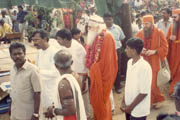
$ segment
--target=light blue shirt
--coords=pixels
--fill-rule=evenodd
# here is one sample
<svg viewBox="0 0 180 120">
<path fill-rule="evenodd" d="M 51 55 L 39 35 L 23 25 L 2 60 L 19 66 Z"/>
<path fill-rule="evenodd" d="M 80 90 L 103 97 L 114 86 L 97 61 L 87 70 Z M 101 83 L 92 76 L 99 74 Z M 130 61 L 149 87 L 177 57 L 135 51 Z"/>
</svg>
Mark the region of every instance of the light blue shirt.
<svg viewBox="0 0 180 120">
<path fill-rule="evenodd" d="M 113 35 L 115 42 L 116 49 L 118 49 L 122 47 L 121 39 L 122 41 L 125 37 L 124 33 L 120 27 L 118 25 L 114 24 L 113 24 L 111 28 L 107 28 L 108 31 Z"/>
<path fill-rule="evenodd" d="M 165 26 L 165 23 L 163 19 L 158 22 L 157 27 L 162 30 L 166 38 L 166 36 L 167 36 L 170 25 L 173 23 L 173 19 L 171 18 L 170 17 L 167 23 L 167 26 Z"/>
</svg>

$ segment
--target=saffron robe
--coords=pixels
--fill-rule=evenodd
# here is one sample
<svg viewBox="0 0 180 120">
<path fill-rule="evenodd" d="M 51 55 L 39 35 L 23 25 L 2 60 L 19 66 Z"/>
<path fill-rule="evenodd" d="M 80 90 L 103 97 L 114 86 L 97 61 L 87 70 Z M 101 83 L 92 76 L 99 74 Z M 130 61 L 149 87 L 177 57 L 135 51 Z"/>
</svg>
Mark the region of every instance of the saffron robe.
<svg viewBox="0 0 180 120">
<path fill-rule="evenodd" d="M 159 87 L 157 85 L 157 75 L 160 69 L 160 59 L 162 62 L 167 55 L 168 53 L 168 44 L 166 39 L 162 31 L 157 29 L 154 25 L 153 28 L 153 30 L 150 39 L 145 39 L 144 35 L 144 31 L 142 29 L 137 35 L 137 37 L 143 40 L 146 47 L 147 41 L 150 47 L 145 49 L 152 50 L 157 50 L 157 53 L 153 55 L 149 56 L 142 55 L 149 63 L 151 65 L 152 69 L 152 77 L 151 94 L 151 105 L 155 103 L 164 101 L 165 99 L 165 98 L 161 93 Z"/>
</svg>

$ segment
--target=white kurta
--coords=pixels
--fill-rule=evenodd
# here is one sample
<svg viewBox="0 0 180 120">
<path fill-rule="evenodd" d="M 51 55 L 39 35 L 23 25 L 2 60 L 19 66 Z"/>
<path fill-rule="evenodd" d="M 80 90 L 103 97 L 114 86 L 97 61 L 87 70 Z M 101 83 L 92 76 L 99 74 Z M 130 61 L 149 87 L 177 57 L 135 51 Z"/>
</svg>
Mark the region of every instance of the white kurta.
<svg viewBox="0 0 180 120">
<path fill-rule="evenodd" d="M 41 104 L 43 108 L 48 108 L 46 107 L 52 106 L 52 103 L 56 103 L 56 94 L 54 94 L 56 90 L 57 80 L 59 77 L 60 76 L 56 68 L 55 69 L 54 60 L 54 56 L 56 52 L 56 48 L 55 50 L 51 45 L 48 49 L 44 50 L 39 50 L 37 55 L 36 64 L 40 70 L 40 74 L 42 79 L 42 91 L 41 96 L 42 94 L 41 103 L 43 104 Z"/>
<path fill-rule="evenodd" d="M 62 46 L 52 39 L 52 40 L 49 41 L 50 44 L 56 48 L 56 52 L 60 50 L 64 50 L 62 49 L 69 51 L 71 53 L 73 62 L 72 66 L 72 70 L 77 73 L 87 73 L 88 71 L 88 70 L 85 65 L 86 51 L 84 47 L 78 42 L 76 40 L 72 39 L 71 47 L 67 48 L 63 46 Z"/>
</svg>

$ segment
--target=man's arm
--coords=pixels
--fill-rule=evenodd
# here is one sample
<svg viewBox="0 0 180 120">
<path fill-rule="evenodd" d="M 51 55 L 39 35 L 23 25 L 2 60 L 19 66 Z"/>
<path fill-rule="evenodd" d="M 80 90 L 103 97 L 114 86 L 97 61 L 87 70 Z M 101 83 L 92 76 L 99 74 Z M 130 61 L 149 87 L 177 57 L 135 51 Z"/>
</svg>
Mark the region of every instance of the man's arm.
<svg viewBox="0 0 180 120">
<path fill-rule="evenodd" d="M 148 95 L 146 94 L 141 94 L 141 92 L 129 106 L 125 106 L 127 107 L 124 109 L 125 112 L 130 113 L 131 113 L 131 112 L 143 99 Z"/>
<path fill-rule="evenodd" d="M 32 72 L 31 79 L 31 83 L 33 88 L 34 94 L 34 113 L 31 120 L 37 120 L 40 118 L 37 116 L 35 116 L 39 114 L 40 101 L 41 89 L 41 83 L 38 69 L 36 67 Z"/>
<path fill-rule="evenodd" d="M 59 94 L 61 99 L 62 109 L 57 108 L 56 107 L 54 111 L 56 115 L 70 116 L 76 114 L 76 112 L 74 100 L 73 93 L 71 87 L 69 83 L 65 78 L 60 85 L 59 83 Z"/>
<path fill-rule="evenodd" d="M 34 105 L 34 112 L 35 114 L 39 114 L 39 110 L 40 102 L 40 92 L 34 92 L 34 102 L 35 100 Z"/>
<path fill-rule="evenodd" d="M 66 79 L 64 79 L 59 83 L 58 90 L 60 98 L 60 102 L 62 106 L 62 110 L 61 108 L 54 108 L 54 106 L 48 108 L 48 110 L 45 114 L 46 118 L 52 118 L 56 115 L 67 116 L 71 116 L 76 114 L 76 110 L 74 101 L 73 94 L 71 87 L 69 83 Z"/>
</svg>

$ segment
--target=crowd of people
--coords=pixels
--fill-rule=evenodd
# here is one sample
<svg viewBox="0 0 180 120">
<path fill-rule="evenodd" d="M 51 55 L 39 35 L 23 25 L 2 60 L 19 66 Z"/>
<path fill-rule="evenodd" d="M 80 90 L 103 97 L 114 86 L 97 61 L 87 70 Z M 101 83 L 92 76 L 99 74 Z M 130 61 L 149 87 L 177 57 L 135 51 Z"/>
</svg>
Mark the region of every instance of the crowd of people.
<svg viewBox="0 0 180 120">
<path fill-rule="evenodd" d="M 123 92 L 122 89 L 125 88 L 124 94 L 121 105 L 118 106 L 125 115 L 127 120 L 146 120 L 149 114 L 151 109 L 158 109 L 162 107 L 165 100 L 164 94 L 163 96 L 158 85 L 158 73 L 162 68 L 163 64 L 167 59 L 171 77 L 169 83 L 170 85 L 169 92 L 169 96 L 175 99 L 176 110 L 173 115 L 164 114 L 157 116 L 157 120 L 180 119 L 178 115 L 180 111 L 180 58 L 178 54 L 180 47 L 180 25 L 180 9 L 172 7 L 170 8 L 162 8 L 160 11 L 162 19 L 158 20 L 152 15 L 157 14 L 151 9 L 155 6 L 147 4 L 147 11 L 141 11 L 142 4 L 146 4 L 142 0 L 128 1 L 132 8 L 132 25 L 133 37 L 127 40 L 125 51 L 128 58 L 125 86 L 121 86 L 121 53 L 122 43 L 126 37 L 121 27 L 114 23 L 112 13 L 108 12 L 104 13 L 103 18 L 95 14 L 88 14 L 84 13 L 82 17 L 77 24 L 77 27 L 70 30 L 66 28 L 62 28 L 55 33 L 55 38 L 50 38 L 48 30 L 41 28 L 32 33 L 32 42 L 34 47 L 38 49 L 37 56 L 34 64 L 30 61 L 26 59 L 26 49 L 22 42 L 15 42 L 10 45 L 9 52 L 14 64 L 10 72 L 11 84 L 11 92 L 10 90 L 11 103 L 10 114 L 11 120 L 44 120 L 48 119 L 57 120 L 112 120 L 112 113 L 115 109 L 113 91 L 119 94 Z M 1 40 L 6 41 L 4 31 L 11 32 L 13 27 L 13 31 L 21 31 L 23 34 L 25 23 L 24 18 L 27 13 L 23 10 L 22 6 L 18 6 L 19 12 L 14 11 L 11 16 L 12 20 L 2 10 L 2 18 L 0 21 L 1 26 L 0 30 Z"/>
</svg>

